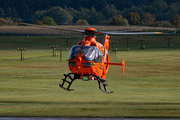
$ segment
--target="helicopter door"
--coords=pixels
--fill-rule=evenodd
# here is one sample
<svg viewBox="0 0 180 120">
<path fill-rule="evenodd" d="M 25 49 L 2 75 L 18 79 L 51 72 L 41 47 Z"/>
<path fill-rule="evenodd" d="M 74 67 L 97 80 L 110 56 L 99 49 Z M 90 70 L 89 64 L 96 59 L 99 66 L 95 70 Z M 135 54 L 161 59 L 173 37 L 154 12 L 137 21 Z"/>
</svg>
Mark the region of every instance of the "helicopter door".
<svg viewBox="0 0 180 120">
<path fill-rule="evenodd" d="M 97 48 L 95 48 L 95 52 L 96 51 L 94 60 L 95 70 L 94 71 L 96 74 L 97 75 L 101 77 L 101 76 L 103 72 L 103 68 L 104 68 L 102 64 L 100 63 L 102 63 L 102 59 L 103 55 L 101 51 Z"/>
</svg>

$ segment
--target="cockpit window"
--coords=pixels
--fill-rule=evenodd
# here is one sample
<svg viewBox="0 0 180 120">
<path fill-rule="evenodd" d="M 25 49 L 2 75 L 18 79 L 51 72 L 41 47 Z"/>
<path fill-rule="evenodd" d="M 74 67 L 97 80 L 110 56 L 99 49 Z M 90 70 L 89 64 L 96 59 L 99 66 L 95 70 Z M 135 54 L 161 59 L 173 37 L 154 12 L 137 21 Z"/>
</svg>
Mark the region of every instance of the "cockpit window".
<svg viewBox="0 0 180 120">
<path fill-rule="evenodd" d="M 82 46 L 80 45 L 76 45 L 72 47 L 69 53 L 69 57 L 68 60 L 72 60 L 76 57 L 79 52 L 80 54 L 80 52 L 82 48 Z"/>
<path fill-rule="evenodd" d="M 95 56 L 95 47 L 89 46 L 84 46 L 82 50 L 82 54 L 85 61 L 93 61 Z"/>
<path fill-rule="evenodd" d="M 73 60 L 77 55 L 77 54 L 81 52 L 82 55 L 85 61 L 91 61 L 98 62 L 102 62 L 102 57 L 103 55 L 101 51 L 97 48 L 93 46 L 86 46 L 76 45 L 72 47 L 69 53 L 69 60 Z"/>
</svg>

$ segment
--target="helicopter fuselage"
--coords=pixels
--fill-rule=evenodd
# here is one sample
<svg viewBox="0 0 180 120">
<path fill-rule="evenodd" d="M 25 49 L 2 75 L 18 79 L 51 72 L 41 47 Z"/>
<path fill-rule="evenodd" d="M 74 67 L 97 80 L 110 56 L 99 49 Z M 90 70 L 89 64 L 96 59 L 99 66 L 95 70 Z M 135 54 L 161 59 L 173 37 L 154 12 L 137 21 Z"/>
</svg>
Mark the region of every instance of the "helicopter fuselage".
<svg viewBox="0 0 180 120">
<path fill-rule="evenodd" d="M 96 36 L 91 36 L 87 35 L 83 37 L 85 39 L 77 43 L 77 45 L 73 46 L 70 51 L 69 54 L 69 60 L 68 58 L 69 64 L 69 69 L 70 69 L 72 73 L 80 75 L 80 78 L 83 78 L 83 76 L 88 76 L 90 80 L 97 79 L 90 75 L 92 75 L 93 74 L 102 78 L 105 79 L 106 75 L 107 71 L 108 73 L 109 66 L 108 64 L 104 64 L 109 62 L 108 52 L 109 46 L 109 36 L 105 34 L 104 43 L 103 45 L 95 40 Z"/>
</svg>

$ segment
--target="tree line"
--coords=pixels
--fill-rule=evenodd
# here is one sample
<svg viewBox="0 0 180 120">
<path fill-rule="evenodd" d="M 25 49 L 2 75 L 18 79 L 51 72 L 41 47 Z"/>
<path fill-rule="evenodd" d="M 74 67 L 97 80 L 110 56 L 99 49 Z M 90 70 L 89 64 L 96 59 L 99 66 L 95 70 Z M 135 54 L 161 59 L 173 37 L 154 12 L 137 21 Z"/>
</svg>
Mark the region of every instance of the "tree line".
<svg viewBox="0 0 180 120">
<path fill-rule="evenodd" d="M 121 0 L 85 0 L 87 1 L 82 0 L 78 0 L 74 1 L 70 0 L 40 0 L 36 1 L 26 0 L 27 1 L 21 0 L 0 0 L 0 17 L 6 19 L 12 17 L 15 21 L 20 19 L 26 22 L 35 22 L 38 24 L 58 25 L 63 24 L 74 24 L 85 25 L 89 24 L 94 25 L 146 25 L 151 26 L 174 27 L 180 27 L 180 18 L 179 14 L 180 8 L 180 1 L 178 0 L 125 0 L 127 1 Z"/>
</svg>

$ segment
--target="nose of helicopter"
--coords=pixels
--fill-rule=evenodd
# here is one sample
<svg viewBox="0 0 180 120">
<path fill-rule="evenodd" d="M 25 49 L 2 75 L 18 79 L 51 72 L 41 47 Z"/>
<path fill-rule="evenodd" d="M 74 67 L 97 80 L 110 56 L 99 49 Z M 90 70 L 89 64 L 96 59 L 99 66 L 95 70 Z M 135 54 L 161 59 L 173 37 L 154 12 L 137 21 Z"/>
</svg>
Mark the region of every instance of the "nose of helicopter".
<svg viewBox="0 0 180 120">
<path fill-rule="evenodd" d="M 93 61 L 85 61 L 83 56 L 80 52 L 79 54 L 77 54 L 73 61 L 69 61 L 69 67 L 72 73 L 84 75 L 82 74 L 92 74 L 93 72 L 93 70 L 91 66 L 93 65 Z"/>
</svg>

